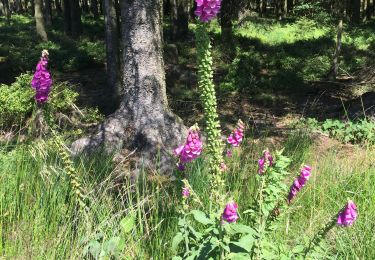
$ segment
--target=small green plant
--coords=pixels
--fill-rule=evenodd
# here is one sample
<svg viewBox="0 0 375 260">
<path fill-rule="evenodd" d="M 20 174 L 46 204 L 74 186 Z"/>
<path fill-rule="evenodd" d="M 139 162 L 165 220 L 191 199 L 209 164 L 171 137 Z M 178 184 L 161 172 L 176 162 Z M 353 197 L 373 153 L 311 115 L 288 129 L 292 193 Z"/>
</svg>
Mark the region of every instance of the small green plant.
<svg viewBox="0 0 375 260">
<path fill-rule="evenodd" d="M 135 213 L 131 212 L 126 216 L 122 219 L 119 224 L 120 228 L 120 233 L 118 236 L 110 237 L 106 239 L 102 233 L 98 233 L 89 241 L 84 241 L 86 244 L 83 251 L 83 256 L 96 259 L 121 259 L 123 256 L 123 252 L 126 246 L 126 240 L 129 235 L 134 229 L 136 225 L 136 218 Z"/>
<path fill-rule="evenodd" d="M 30 124 L 33 119 L 33 112 L 37 110 L 37 106 L 34 97 L 34 92 L 30 85 L 33 76 L 29 73 L 18 76 L 15 82 L 10 85 L 0 84 L 0 125 L 2 126 L 2 130 L 11 129 L 19 129 L 26 126 L 28 128 L 33 124 Z M 55 126 L 64 127 L 63 125 L 69 124 L 70 128 L 77 126 L 84 126 L 84 124 L 96 123 L 102 119 L 102 116 L 97 109 L 91 108 L 80 110 L 75 104 L 77 100 L 78 94 L 67 82 L 54 82 L 48 103 L 44 104 L 43 110 L 45 119 L 50 126 L 55 125 Z"/>
<path fill-rule="evenodd" d="M 365 143 L 374 144 L 375 142 L 375 124 L 373 121 L 366 119 L 355 121 L 344 121 L 340 120 L 328 119 L 323 122 L 319 122 L 315 119 L 308 118 L 308 119 L 303 120 L 303 123 L 308 125 L 310 128 L 321 131 L 329 136 L 337 139 L 342 142 L 346 143 L 361 144 Z"/>
</svg>

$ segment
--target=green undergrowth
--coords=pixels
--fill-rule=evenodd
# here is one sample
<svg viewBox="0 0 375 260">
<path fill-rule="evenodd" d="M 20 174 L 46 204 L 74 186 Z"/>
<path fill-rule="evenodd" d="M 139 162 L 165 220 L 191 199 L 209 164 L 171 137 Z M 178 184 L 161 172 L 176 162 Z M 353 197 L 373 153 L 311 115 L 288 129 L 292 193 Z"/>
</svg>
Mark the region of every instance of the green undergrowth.
<svg viewBox="0 0 375 260">
<path fill-rule="evenodd" d="M 2 146 L 0 150 L 0 227 L 1 237 L 0 250 L 2 257 L 9 258 L 81 259 L 85 257 L 112 257 L 112 259 L 171 259 L 174 254 L 171 249 L 171 241 L 177 230 L 178 208 L 181 202 L 181 173 L 176 173 L 177 181 L 155 174 L 146 174 L 141 170 L 138 178 L 129 179 L 127 167 L 113 164 L 111 156 L 98 152 L 95 156 L 75 158 L 74 165 L 76 175 L 84 191 L 87 210 L 82 213 L 78 210 L 61 157 L 56 151 L 52 140 L 38 140 L 33 143 Z M 292 204 L 294 214 L 284 218 L 286 228 L 274 233 L 273 238 L 278 241 L 286 240 L 292 246 L 315 234 L 331 216 L 335 215 L 349 197 L 357 203 L 360 215 L 354 226 L 347 229 L 337 228 L 330 232 L 327 240 L 322 249 L 326 258 L 345 259 L 370 259 L 375 257 L 373 230 L 375 222 L 372 216 L 375 212 L 375 194 L 373 188 L 375 184 L 374 154 L 372 150 L 353 151 L 353 153 L 361 152 L 361 157 L 351 158 L 350 154 L 337 155 L 339 147 L 317 152 L 317 148 L 310 136 L 301 132 L 295 132 L 277 148 L 285 147 L 283 153 L 293 161 L 289 170 L 294 175 L 304 163 L 312 165 L 313 170 L 311 179 Z M 266 145 L 261 138 L 255 143 L 248 137 L 247 145 L 234 151 L 233 157 L 226 159 L 229 170 L 226 175 L 226 184 L 233 198 L 239 203 L 240 211 L 250 206 L 254 199 L 254 180 L 257 169 L 256 162 Z M 209 181 L 205 176 L 206 170 L 204 157 L 189 167 L 185 175 L 202 201 L 201 210 L 207 209 L 210 204 L 210 192 L 207 188 Z M 242 216 L 238 222 L 246 223 L 246 217 Z M 269 145 L 270 152 L 275 151 L 276 147 Z M 288 179 L 288 185 L 292 184 L 292 179 Z"/>
</svg>

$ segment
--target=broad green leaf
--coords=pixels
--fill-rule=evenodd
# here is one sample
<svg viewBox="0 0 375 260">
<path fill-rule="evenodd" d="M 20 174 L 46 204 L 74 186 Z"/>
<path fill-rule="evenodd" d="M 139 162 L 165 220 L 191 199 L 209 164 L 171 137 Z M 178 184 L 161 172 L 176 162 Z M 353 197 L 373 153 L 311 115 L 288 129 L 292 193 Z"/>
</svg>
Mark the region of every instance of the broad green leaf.
<svg viewBox="0 0 375 260">
<path fill-rule="evenodd" d="M 125 234 L 131 232 L 135 226 L 135 218 L 134 214 L 130 214 L 121 220 L 120 225 L 122 229 L 122 230 Z"/>
<path fill-rule="evenodd" d="M 193 215 L 195 220 L 204 225 L 208 225 L 209 224 L 213 222 L 207 217 L 207 216 L 204 212 L 197 210 L 192 210 L 191 212 Z"/>
<path fill-rule="evenodd" d="M 252 234 L 249 234 L 241 238 L 240 239 L 238 242 L 231 242 L 232 244 L 237 246 L 243 249 L 247 252 L 251 252 L 253 245 L 255 240 Z"/>
<path fill-rule="evenodd" d="M 227 255 L 228 259 L 233 260 L 247 260 L 251 259 L 249 254 L 245 253 L 232 253 L 234 252 L 230 253 L 228 256 Z"/>
<path fill-rule="evenodd" d="M 240 224 L 232 224 L 231 223 L 230 228 L 233 232 L 233 234 L 239 234 L 237 233 L 246 234 L 256 234 L 256 231 L 252 228 L 246 225 Z"/>
<path fill-rule="evenodd" d="M 183 234 L 179 232 L 179 233 L 176 234 L 172 240 L 172 251 L 175 252 L 176 252 L 179 245 L 183 240 Z"/>
</svg>

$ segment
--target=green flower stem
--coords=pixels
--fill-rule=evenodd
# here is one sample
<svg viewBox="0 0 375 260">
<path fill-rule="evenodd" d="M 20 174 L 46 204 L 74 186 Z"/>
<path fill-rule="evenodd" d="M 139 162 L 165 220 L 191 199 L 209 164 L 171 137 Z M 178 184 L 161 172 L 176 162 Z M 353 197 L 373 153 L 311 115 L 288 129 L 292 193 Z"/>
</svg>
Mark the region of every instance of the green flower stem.
<svg viewBox="0 0 375 260">
<path fill-rule="evenodd" d="M 206 124 L 207 142 L 207 152 L 209 156 L 209 169 L 211 177 L 212 198 L 220 203 L 219 204 L 223 203 L 224 199 L 222 195 L 224 190 L 225 185 L 221 176 L 222 172 L 219 165 L 223 162 L 223 143 L 221 139 L 220 121 L 219 120 L 217 110 L 217 101 L 214 83 L 213 82 L 212 56 L 211 51 L 212 47 L 210 41 L 207 31 L 207 24 L 203 23 L 198 23 L 198 27 L 196 33 L 197 54 L 198 62 L 198 80 L 201 100 L 203 107 Z"/>
</svg>

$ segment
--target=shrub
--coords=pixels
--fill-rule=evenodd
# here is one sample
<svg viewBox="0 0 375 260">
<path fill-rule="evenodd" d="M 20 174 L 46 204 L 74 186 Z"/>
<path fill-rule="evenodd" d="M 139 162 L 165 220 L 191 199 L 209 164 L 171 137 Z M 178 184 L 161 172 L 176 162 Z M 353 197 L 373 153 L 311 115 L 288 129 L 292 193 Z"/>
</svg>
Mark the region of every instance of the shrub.
<svg viewBox="0 0 375 260">
<path fill-rule="evenodd" d="M 15 82 L 10 85 L 0 84 L 0 124 L 3 129 L 19 129 L 22 127 L 29 127 L 29 122 L 32 118 L 33 112 L 36 108 L 36 103 L 34 99 L 34 92 L 30 85 L 33 76 L 29 73 L 18 76 Z M 58 124 L 63 114 L 65 118 L 73 122 L 77 116 L 83 123 L 96 122 L 100 120 L 101 116 L 97 109 L 87 109 L 84 111 L 75 112 L 78 108 L 74 105 L 77 100 L 78 94 L 68 82 L 55 82 L 52 87 L 52 89 L 48 103 L 45 104 L 45 116 L 50 124 Z"/>
</svg>

